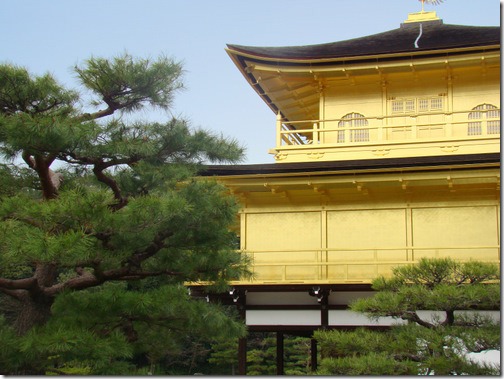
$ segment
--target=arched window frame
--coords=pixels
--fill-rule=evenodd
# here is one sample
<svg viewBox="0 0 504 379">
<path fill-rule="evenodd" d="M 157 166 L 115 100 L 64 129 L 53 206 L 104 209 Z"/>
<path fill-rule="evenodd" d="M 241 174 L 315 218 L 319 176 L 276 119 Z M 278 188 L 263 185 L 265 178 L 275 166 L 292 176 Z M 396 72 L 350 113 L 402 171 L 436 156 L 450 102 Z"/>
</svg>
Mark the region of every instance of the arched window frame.
<svg viewBox="0 0 504 379">
<path fill-rule="evenodd" d="M 491 104 L 483 103 L 473 108 L 468 117 L 469 120 L 467 132 L 468 136 L 482 135 L 483 129 L 486 125 L 486 134 L 491 135 L 500 134 L 500 110 L 495 106 Z"/>
<path fill-rule="evenodd" d="M 368 126 L 368 122 L 364 115 L 359 113 L 354 112 L 344 115 L 338 123 L 338 128 L 350 128 L 350 129 L 338 131 L 337 143 L 354 142 L 365 142 L 369 141 L 369 129 L 360 129 L 367 126 Z M 348 136 L 348 140 L 347 142 L 345 136 Z M 352 130 L 352 128 L 356 128 L 356 130 Z"/>
</svg>

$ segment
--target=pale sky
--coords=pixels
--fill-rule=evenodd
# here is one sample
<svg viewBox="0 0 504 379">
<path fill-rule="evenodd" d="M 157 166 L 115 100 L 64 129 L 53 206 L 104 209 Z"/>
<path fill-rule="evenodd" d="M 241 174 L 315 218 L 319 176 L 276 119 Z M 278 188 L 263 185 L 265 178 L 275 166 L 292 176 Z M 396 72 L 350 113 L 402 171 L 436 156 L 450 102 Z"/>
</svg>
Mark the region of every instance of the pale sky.
<svg viewBox="0 0 504 379">
<path fill-rule="evenodd" d="M 0 0 L 0 62 L 24 66 L 36 75 L 50 71 L 62 83 L 77 89 L 71 68 L 92 56 L 109 58 L 127 51 L 134 56 L 155 58 L 163 53 L 184 63 L 185 70 L 184 83 L 188 89 L 178 94 L 172 113 L 190 119 L 192 125 L 213 131 L 238 140 L 247 150 L 246 163 L 274 163 L 274 158 L 266 152 L 275 144 L 275 115 L 247 83 L 224 50 L 227 43 L 254 46 L 296 46 L 339 41 L 373 34 L 397 28 L 407 17 L 408 13 L 421 11 L 421 3 L 416 0 L 150 0 Z M 499 0 L 445 0 L 439 6 L 426 5 L 425 10 L 435 10 L 445 24 L 488 26 L 500 26 L 501 5 Z M 143 117 L 161 121 L 169 116 L 162 114 L 144 114 Z"/>
</svg>

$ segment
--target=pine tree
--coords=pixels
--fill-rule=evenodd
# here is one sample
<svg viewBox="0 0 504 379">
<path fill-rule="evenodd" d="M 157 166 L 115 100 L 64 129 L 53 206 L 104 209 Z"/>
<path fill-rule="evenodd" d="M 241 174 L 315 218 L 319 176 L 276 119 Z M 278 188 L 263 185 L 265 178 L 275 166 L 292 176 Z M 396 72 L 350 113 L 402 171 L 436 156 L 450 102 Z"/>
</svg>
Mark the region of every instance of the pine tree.
<svg viewBox="0 0 504 379">
<path fill-rule="evenodd" d="M 207 131 L 192 129 L 185 120 L 169 116 L 166 122 L 146 122 L 135 119 L 135 114 L 150 109 L 170 111 L 175 94 L 182 88 L 182 65 L 164 56 L 154 60 L 136 58 L 124 54 L 112 59 L 92 58 L 74 69 L 82 87 L 78 91 L 65 88 L 49 74 L 34 76 L 23 68 L 8 64 L 0 65 L 0 152 L 3 157 L 0 172 L 0 368 L 2 374 L 78 373 L 83 374 L 133 374 L 178 351 L 183 340 L 195 336 L 210 340 L 224 336 L 243 336 L 246 330 L 227 309 L 189 297 L 183 283 L 189 281 L 205 281 L 223 289 L 228 280 L 247 273 L 247 263 L 234 249 L 235 237 L 231 230 L 236 214 L 236 202 L 217 182 L 192 179 L 205 162 L 237 162 L 243 157 L 243 149 L 234 141 Z"/>
<path fill-rule="evenodd" d="M 359 299 L 351 305 L 351 310 L 363 313 L 376 321 L 381 317 L 390 317 L 404 322 L 382 332 L 358 328 L 355 332 L 341 331 L 319 331 L 315 333 L 321 347 L 322 359 L 319 372 L 325 375 L 477 375 L 499 375 L 500 367 L 490 364 L 479 364 L 471 360 L 467 353 L 489 350 L 500 350 L 500 324 L 480 311 L 495 311 L 500 309 L 499 269 L 496 265 L 474 261 L 460 262 L 449 259 L 422 259 L 415 265 L 395 267 L 392 278 L 380 277 L 373 282 L 373 288 L 379 291 L 371 298 Z"/>
</svg>

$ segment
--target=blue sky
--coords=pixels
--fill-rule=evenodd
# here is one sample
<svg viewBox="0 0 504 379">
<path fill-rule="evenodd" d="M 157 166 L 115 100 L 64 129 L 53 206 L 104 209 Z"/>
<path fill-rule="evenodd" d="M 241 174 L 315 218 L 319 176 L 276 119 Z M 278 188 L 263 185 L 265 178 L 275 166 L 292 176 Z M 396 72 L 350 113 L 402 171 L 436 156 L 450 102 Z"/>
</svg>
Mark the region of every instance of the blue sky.
<svg viewBox="0 0 504 379">
<path fill-rule="evenodd" d="M 78 86 L 70 68 L 91 56 L 112 57 L 126 51 L 135 56 L 153 58 L 164 54 L 183 62 L 186 71 L 184 81 L 187 89 L 177 96 L 172 113 L 189 119 L 194 127 L 202 127 L 236 139 L 248 149 L 245 163 L 274 163 L 273 157 L 266 152 L 275 142 L 275 116 L 245 81 L 224 50 L 227 43 L 254 46 L 281 46 L 314 44 L 343 40 L 372 34 L 396 28 L 407 18 L 408 13 L 421 11 L 421 2 L 415 0 L 141 0 L 0 0 L 0 36 L 0 63 L 12 63 L 26 67 L 35 74 L 50 72 L 61 82 L 72 87 Z M 425 6 L 425 10 L 435 10 L 444 23 L 471 25 L 500 25 L 500 0 L 446 0 L 438 6 Z M 145 118 L 161 120 L 167 117 L 164 113 L 143 114 Z"/>
</svg>

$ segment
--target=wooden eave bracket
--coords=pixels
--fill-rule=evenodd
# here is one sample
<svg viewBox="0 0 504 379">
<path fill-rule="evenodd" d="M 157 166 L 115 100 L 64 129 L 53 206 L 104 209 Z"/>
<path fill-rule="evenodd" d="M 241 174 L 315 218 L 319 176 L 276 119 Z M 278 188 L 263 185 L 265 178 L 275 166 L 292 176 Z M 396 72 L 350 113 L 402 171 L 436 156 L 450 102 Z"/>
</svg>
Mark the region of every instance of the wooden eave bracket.
<svg viewBox="0 0 504 379">
<path fill-rule="evenodd" d="M 408 186 L 409 182 L 404 180 L 401 177 L 399 180 L 400 185 L 401 183 L 401 188 L 404 190 L 406 190 Z"/>
<path fill-rule="evenodd" d="M 319 194 L 323 195 L 328 196 L 328 190 L 322 187 L 324 186 L 321 184 L 309 182 L 306 184 L 313 189 L 313 191 Z"/>
<path fill-rule="evenodd" d="M 275 185 L 271 185 L 268 183 L 264 183 L 264 187 L 270 190 L 272 194 L 281 194 L 285 193 L 285 190 L 280 186 Z"/>
<path fill-rule="evenodd" d="M 351 182 L 355 185 L 358 192 L 363 194 L 364 195 L 368 195 L 369 193 L 368 189 L 366 188 L 364 188 L 364 184 L 360 182 L 355 181 Z"/>
</svg>

